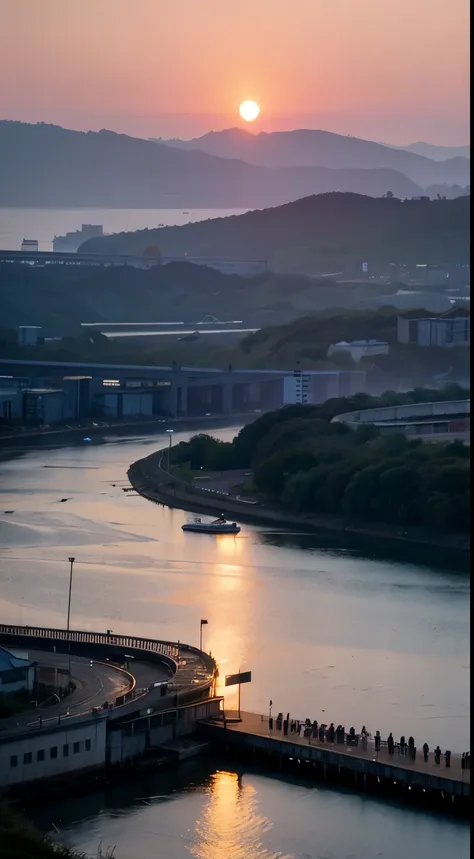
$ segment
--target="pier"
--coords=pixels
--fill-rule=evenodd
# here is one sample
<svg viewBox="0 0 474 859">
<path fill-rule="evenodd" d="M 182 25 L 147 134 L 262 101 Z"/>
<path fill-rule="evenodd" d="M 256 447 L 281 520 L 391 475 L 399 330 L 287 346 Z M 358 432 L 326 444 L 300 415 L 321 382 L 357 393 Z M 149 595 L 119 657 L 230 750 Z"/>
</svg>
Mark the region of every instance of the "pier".
<svg viewBox="0 0 474 859">
<path fill-rule="evenodd" d="M 359 741 L 357 745 L 349 745 L 345 734 L 343 745 L 305 736 L 295 731 L 284 734 L 283 728 L 277 729 L 275 719 L 271 728 L 269 718 L 259 714 L 243 712 L 240 721 L 221 718 L 204 721 L 199 724 L 199 734 L 230 755 L 281 771 L 295 773 L 302 778 L 318 779 L 328 783 L 343 785 L 359 792 L 365 791 L 435 808 L 464 816 L 470 811 L 470 769 L 463 769 L 461 765 L 462 755 L 451 754 L 450 767 L 446 767 L 443 755 L 439 765 L 435 763 L 433 750 L 429 751 L 428 762 L 424 762 L 422 750 L 418 749 L 414 760 L 397 749 L 391 756 L 383 738 L 380 751 L 376 751 L 373 737 L 369 737 L 366 750 Z"/>
</svg>

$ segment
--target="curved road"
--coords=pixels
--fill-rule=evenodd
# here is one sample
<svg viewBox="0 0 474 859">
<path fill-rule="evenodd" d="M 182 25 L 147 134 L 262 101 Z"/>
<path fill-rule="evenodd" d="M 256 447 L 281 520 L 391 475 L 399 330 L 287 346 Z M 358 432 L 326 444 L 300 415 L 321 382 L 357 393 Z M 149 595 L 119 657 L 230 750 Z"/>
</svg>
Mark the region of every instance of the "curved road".
<svg viewBox="0 0 474 859">
<path fill-rule="evenodd" d="M 71 674 L 76 687 L 75 691 L 59 704 L 51 702 L 38 708 L 34 707 L 15 716 L 0 720 L 0 730 L 37 724 L 39 717 L 45 722 L 52 719 L 56 720 L 59 716 L 78 715 L 103 705 L 106 701 L 113 702 L 117 696 L 131 690 L 135 678 L 135 686 L 137 690 L 159 681 L 170 679 L 165 667 L 134 661 L 127 671 L 113 665 L 83 657 L 71 655 Z M 28 651 L 28 658 L 42 666 L 52 667 L 68 670 L 68 654 L 58 654 L 42 651 Z"/>
</svg>

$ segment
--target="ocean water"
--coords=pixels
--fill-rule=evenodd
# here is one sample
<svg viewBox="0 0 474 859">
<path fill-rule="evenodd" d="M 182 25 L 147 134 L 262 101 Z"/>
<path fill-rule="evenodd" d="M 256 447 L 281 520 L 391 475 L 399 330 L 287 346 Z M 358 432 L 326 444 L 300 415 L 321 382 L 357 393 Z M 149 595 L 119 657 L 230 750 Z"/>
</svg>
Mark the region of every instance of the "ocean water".
<svg viewBox="0 0 474 859">
<path fill-rule="evenodd" d="M 248 210 L 242 209 L 193 209 L 184 211 L 177 209 L 146 209 L 56 208 L 0 208 L 0 249 L 19 250 L 23 239 L 38 239 L 39 251 L 51 251 L 53 237 L 80 229 L 83 223 L 102 224 L 105 233 L 114 233 L 166 226 L 181 225 L 192 222 L 241 214 Z"/>
</svg>

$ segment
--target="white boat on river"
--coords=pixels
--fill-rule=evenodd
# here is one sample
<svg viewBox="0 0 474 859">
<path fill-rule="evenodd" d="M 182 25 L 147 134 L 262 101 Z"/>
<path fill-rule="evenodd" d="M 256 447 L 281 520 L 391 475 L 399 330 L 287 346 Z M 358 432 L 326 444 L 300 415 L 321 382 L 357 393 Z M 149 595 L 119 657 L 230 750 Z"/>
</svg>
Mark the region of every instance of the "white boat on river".
<svg viewBox="0 0 474 859">
<path fill-rule="evenodd" d="M 182 525 L 182 531 L 197 532 L 211 534 L 238 534 L 241 530 L 237 523 L 226 521 L 225 517 L 221 516 L 215 520 L 207 522 L 202 521 L 200 517 L 194 517 L 186 523 Z"/>
</svg>

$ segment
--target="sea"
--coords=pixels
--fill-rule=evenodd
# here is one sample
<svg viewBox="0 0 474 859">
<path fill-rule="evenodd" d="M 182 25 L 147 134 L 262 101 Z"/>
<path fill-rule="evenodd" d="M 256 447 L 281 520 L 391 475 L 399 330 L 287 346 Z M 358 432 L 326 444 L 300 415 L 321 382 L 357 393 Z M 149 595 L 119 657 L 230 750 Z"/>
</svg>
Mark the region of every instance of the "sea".
<svg viewBox="0 0 474 859">
<path fill-rule="evenodd" d="M 0 209 L 0 250 L 20 250 L 23 239 L 37 239 L 39 251 L 52 251 L 52 242 L 54 237 L 81 229 L 82 224 L 102 224 L 105 233 L 109 234 L 168 226 L 182 225 L 187 223 L 242 214 L 247 209 L 193 209 L 189 210 L 171 209 L 150 209 L 54 208 L 24 208 L 9 207 Z"/>
</svg>

